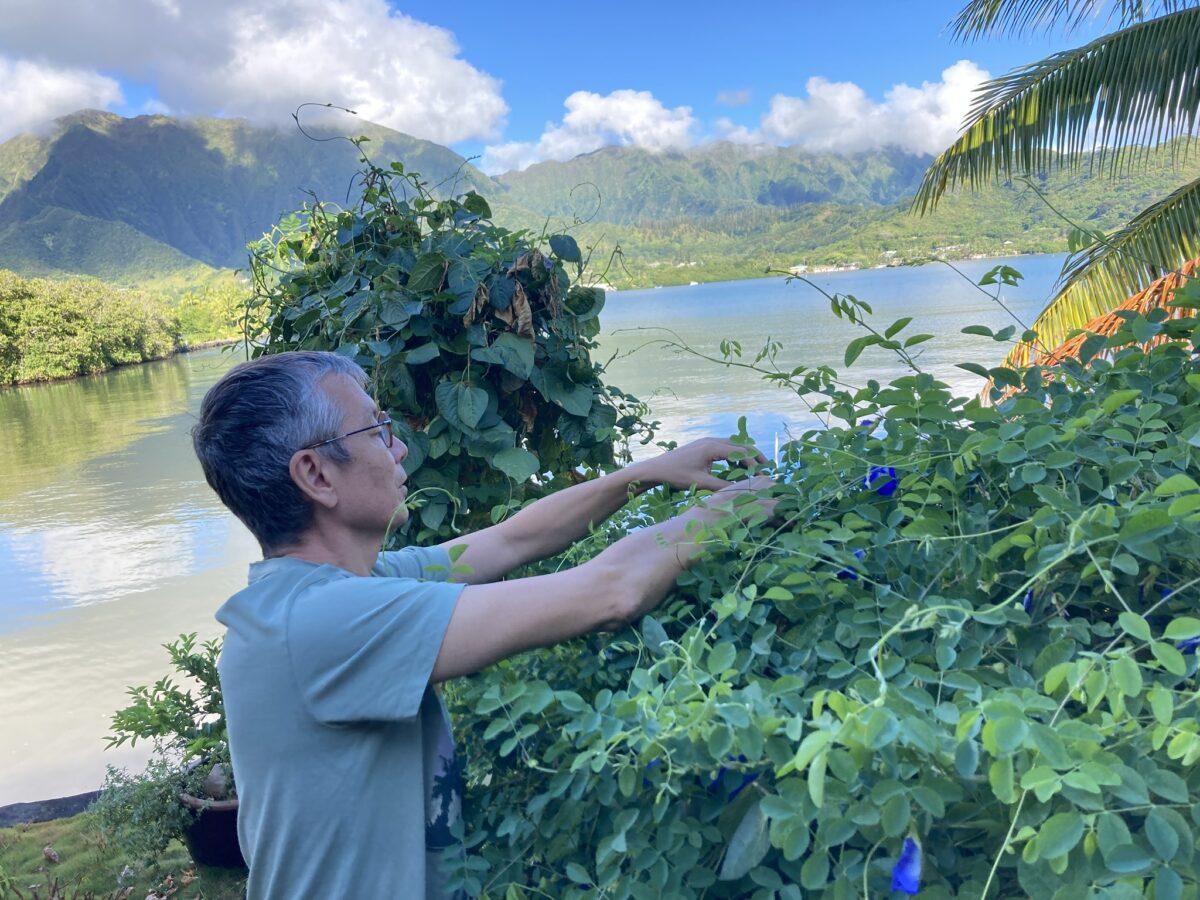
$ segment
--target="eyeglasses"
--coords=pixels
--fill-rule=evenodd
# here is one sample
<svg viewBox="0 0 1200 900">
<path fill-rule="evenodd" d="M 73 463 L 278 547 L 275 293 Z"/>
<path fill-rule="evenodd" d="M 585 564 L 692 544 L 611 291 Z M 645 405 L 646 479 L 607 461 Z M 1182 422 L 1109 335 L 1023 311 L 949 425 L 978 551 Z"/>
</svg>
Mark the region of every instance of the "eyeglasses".
<svg viewBox="0 0 1200 900">
<path fill-rule="evenodd" d="M 389 449 L 394 445 L 394 435 L 391 428 L 392 422 L 389 417 L 372 425 L 343 434 L 333 438 L 305 446 L 299 449 L 314 449 L 363 432 L 379 429 L 380 437 Z"/>
</svg>

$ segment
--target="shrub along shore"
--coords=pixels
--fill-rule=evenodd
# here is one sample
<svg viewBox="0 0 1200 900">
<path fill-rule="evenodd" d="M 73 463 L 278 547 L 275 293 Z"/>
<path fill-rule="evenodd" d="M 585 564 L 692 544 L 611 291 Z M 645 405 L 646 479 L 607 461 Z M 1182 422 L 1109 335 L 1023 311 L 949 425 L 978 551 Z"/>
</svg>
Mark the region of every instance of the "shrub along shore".
<svg viewBox="0 0 1200 900">
<path fill-rule="evenodd" d="M 234 282 L 214 284 L 173 298 L 150 291 L 122 289 L 91 278 L 54 279 L 24 278 L 6 270 L 0 270 L 0 386 L 68 378 L 99 373 L 117 366 L 163 358 L 180 351 L 233 340 L 238 334 L 237 323 L 242 301 L 241 289 Z"/>
</svg>

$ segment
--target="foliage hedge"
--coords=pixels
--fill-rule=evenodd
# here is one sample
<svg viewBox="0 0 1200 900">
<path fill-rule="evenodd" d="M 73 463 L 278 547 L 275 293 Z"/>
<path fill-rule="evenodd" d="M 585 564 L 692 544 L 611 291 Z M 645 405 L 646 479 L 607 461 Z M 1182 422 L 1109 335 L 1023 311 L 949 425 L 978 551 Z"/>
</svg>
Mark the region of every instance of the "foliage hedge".
<svg viewBox="0 0 1200 900">
<path fill-rule="evenodd" d="M 50 280 L 24 278 L 0 269 L 0 384 L 7 384 L 61 378 L 95 373 L 120 365 L 164 357 L 177 350 L 181 340 L 178 323 L 159 301 L 145 294 L 118 289 L 91 279 Z"/>
<path fill-rule="evenodd" d="M 261 336 L 253 355 L 299 349 L 332 350 L 355 360 L 370 374 L 372 392 L 410 450 L 404 465 L 422 505 L 407 527 L 408 536 L 422 543 L 455 533 L 452 526 L 476 529 L 500 518 L 523 501 L 582 479 L 581 472 L 613 465 L 618 443 L 652 435 L 638 401 L 601 381 L 602 368 L 591 359 L 604 292 L 572 284 L 564 263 L 581 272 L 584 262 L 580 248 L 570 235 L 538 236 L 495 226 L 488 203 L 474 191 L 455 199 L 437 200 L 416 174 L 406 173 L 399 162 L 382 169 L 364 158 L 361 199 L 349 209 L 318 201 L 284 220 L 250 250 L 255 292 L 250 302 L 251 329 Z"/>
<path fill-rule="evenodd" d="M 670 599 L 635 628 L 512 659 L 455 686 L 452 713 L 469 760 L 466 838 L 473 853 L 459 873 L 470 891 L 494 897 L 878 897 L 898 887 L 929 897 L 1195 897 L 1200 876 L 1196 831 L 1200 824 L 1197 644 L 1200 633 L 1200 329 L 1196 319 L 1132 318 L 1111 343 L 1091 341 L 1087 364 L 1069 363 L 1054 371 L 993 369 L 992 405 L 959 396 L 925 371 L 907 350 L 929 336 L 898 337 L 908 321 L 875 331 L 852 298 L 834 298 L 834 307 L 869 330 L 847 350 L 848 363 L 872 342 L 899 352 L 912 371 L 888 384 L 849 389 L 831 369 L 776 371 L 770 346 L 757 362 L 767 378 L 810 397 L 829 423 L 784 446 L 779 470 L 780 522 L 710 534 L 714 552 L 682 577 Z M 599 549 L 629 528 L 674 513 L 677 498 L 651 493 L 570 560 Z"/>
<path fill-rule="evenodd" d="M 826 422 L 784 446 L 778 469 L 778 522 L 707 531 L 710 550 L 652 616 L 615 635 L 594 635 L 505 661 L 447 689 L 469 783 L 462 834 L 470 851 L 456 876 L 469 893 L 493 897 L 877 897 L 896 889 L 929 897 L 1196 897 L 1199 881 L 1196 830 L 1200 825 L 1200 725 L 1196 718 L 1200 577 L 1200 328 L 1195 318 L 1133 317 L 1112 340 L 1090 340 L 1082 361 L 1049 370 L 964 367 L 993 379 L 990 402 L 959 396 L 921 367 L 913 349 L 931 336 L 901 337 L 907 318 L 878 331 L 854 298 L 832 297 L 833 310 L 866 330 L 847 350 L 847 367 L 872 343 L 899 354 L 909 372 L 888 384 L 851 388 L 831 367 L 778 370 L 776 343 L 747 364 L 733 341 L 722 345 L 727 362 L 757 366 L 768 379 L 807 398 Z M 269 338 L 259 352 L 306 347 L 338 350 L 365 364 L 385 408 L 404 423 L 416 483 L 457 494 L 472 513 L 471 526 L 568 481 L 571 468 L 613 463 L 613 440 L 645 429 L 633 401 L 604 384 L 589 356 L 601 297 L 569 288 L 561 263 L 580 261 L 575 242 L 553 237 L 551 255 L 489 223 L 481 197 L 437 202 L 400 169 L 367 168 L 362 205 L 345 211 L 315 204 L 256 248 L 257 305 Z M 676 513 L 690 498 L 652 490 L 546 569 L 580 562 L 629 530 Z M 421 509 L 419 541 L 446 534 L 448 505 Z M 1177 302 L 1200 307 L 1194 287 Z"/>
</svg>

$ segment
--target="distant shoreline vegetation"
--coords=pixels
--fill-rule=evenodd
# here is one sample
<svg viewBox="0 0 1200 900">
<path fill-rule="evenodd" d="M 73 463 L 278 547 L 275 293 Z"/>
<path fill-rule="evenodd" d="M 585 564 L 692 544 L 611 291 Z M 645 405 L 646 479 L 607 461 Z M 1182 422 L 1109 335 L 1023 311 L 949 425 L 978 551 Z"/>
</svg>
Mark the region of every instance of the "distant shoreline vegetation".
<svg viewBox="0 0 1200 900">
<path fill-rule="evenodd" d="M 90 278 L 27 278 L 0 269 L 0 386 L 5 386 L 64 379 L 100 373 L 119 366 L 164 358 L 197 345 L 220 343 L 238 336 L 237 322 L 245 291 L 231 279 L 202 287 L 174 299 L 150 291 L 125 289 Z"/>
</svg>

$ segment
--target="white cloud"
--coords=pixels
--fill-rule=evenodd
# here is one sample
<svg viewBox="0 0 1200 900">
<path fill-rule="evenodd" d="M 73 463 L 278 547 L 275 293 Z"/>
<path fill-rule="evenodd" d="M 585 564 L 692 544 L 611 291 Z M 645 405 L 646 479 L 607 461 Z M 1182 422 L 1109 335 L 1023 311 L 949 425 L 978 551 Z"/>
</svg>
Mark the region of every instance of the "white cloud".
<svg viewBox="0 0 1200 900">
<path fill-rule="evenodd" d="M 859 86 L 851 82 L 832 82 L 820 77 L 809 78 L 805 97 L 795 97 L 778 94 L 772 98 L 769 112 L 762 118 L 761 133 L 764 140 L 777 144 L 796 145 L 815 151 L 854 152 L 892 146 L 915 153 L 939 153 L 957 136 L 970 107 L 974 89 L 990 75 L 969 60 L 960 60 L 942 72 L 939 82 L 924 82 L 918 89 L 903 83 L 891 87 L 881 104 L 871 100 Z"/>
<path fill-rule="evenodd" d="M 85 107 L 104 108 L 121 102 L 123 96 L 117 81 L 97 73 L 75 68 L 63 67 L 25 59 L 11 59 L 0 55 L 0 142 L 20 133 L 33 130 L 51 119 Z"/>
<path fill-rule="evenodd" d="M 743 106 L 747 105 L 750 101 L 751 97 L 751 91 L 747 89 L 732 89 L 719 91 L 714 101 L 719 105 L 734 107 Z"/>
<path fill-rule="evenodd" d="M 759 133 L 743 125 L 738 125 L 728 118 L 721 117 L 715 122 L 716 138 L 720 140 L 747 144 L 760 143 L 764 140 Z"/>
<path fill-rule="evenodd" d="M 686 148 L 693 143 L 696 124 L 690 106 L 667 108 L 649 92 L 624 89 L 604 95 L 586 91 L 573 92 L 564 102 L 567 112 L 559 124 L 548 124 L 538 140 L 531 142 L 512 142 L 486 147 L 482 164 L 485 171 L 496 173 L 524 167 L 541 160 L 565 160 L 607 145 L 635 146 L 655 152 Z"/>
<path fill-rule="evenodd" d="M 508 112 L 497 80 L 464 61 L 452 33 L 391 10 L 384 0 L 212 0 L 203 4 L 170 0 L 66 0 L 50 5 L 41 0 L 8 0 L 0 36 L 0 48 L 19 55 L 37 53 L 60 65 L 116 73 L 125 78 L 154 85 L 158 101 L 177 113 L 244 116 L 258 120 L 284 122 L 302 101 L 329 102 L 354 109 L 365 119 L 441 143 L 495 136 Z"/>
</svg>

